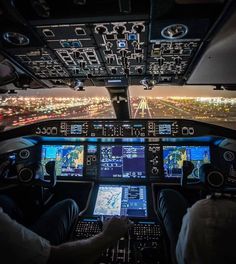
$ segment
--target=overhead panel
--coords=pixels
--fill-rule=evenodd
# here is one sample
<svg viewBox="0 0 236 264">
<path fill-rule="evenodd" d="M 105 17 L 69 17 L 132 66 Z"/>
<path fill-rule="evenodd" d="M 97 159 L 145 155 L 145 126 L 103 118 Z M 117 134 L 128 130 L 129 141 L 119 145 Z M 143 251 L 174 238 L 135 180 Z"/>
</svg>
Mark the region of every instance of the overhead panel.
<svg viewBox="0 0 236 264">
<path fill-rule="evenodd" d="M 83 8 L 72 4 L 68 6 L 74 17 L 64 17 L 64 10 L 59 10 L 60 5 L 54 7 L 48 17 L 37 19 L 35 11 L 25 12 L 23 2 L 17 1 L 17 8 L 24 14 L 26 21 L 22 24 L 10 21 L 7 16 L 5 25 L 0 25 L 1 43 L 2 49 L 27 70 L 40 79 L 50 79 L 52 83 L 65 85 L 66 80 L 89 80 L 89 85 L 104 85 L 107 80 L 126 78 L 129 84 L 151 83 L 152 85 L 159 84 L 184 84 L 191 69 L 195 55 L 201 46 L 204 37 L 217 16 L 220 9 L 208 8 L 210 13 L 202 11 L 200 6 L 175 5 L 164 12 L 158 4 L 159 1 L 151 1 L 150 10 L 140 8 L 146 4 L 137 4 L 138 8 L 135 12 L 136 6 L 132 5 L 131 13 L 124 16 L 117 9 L 118 15 L 109 15 L 110 9 L 104 9 L 104 15 L 99 17 L 91 16 L 88 9 L 86 14 L 81 13 Z M 94 5 L 92 13 L 97 9 L 101 11 L 98 1 Z M 194 7 L 198 12 L 193 11 L 193 17 L 183 10 L 191 11 Z M 189 82 L 193 83 L 196 78 L 192 75 Z M 74 13 L 73 7 L 77 9 L 80 15 Z"/>
</svg>

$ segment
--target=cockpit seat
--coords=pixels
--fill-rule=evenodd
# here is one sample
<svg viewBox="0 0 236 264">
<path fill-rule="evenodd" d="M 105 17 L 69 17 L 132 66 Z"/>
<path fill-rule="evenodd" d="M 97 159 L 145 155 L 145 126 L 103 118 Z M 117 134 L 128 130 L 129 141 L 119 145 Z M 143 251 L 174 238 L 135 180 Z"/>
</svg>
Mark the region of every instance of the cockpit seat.
<svg viewBox="0 0 236 264">
<path fill-rule="evenodd" d="M 157 206 L 157 210 L 165 228 L 166 233 L 169 241 L 172 263 L 176 263 L 175 250 L 178 238 L 182 223 L 183 216 L 186 214 L 188 206 L 187 202 L 182 195 L 178 192 L 172 189 L 165 189 L 161 191 L 160 192 L 158 196 Z"/>
</svg>

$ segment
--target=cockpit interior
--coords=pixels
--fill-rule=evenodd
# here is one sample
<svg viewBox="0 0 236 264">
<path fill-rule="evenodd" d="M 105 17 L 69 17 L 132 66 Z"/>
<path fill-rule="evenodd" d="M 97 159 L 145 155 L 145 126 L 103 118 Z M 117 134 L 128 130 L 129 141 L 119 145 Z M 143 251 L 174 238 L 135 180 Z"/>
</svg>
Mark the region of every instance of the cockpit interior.
<svg viewBox="0 0 236 264">
<path fill-rule="evenodd" d="M 95 263 L 122 263 L 159 264 L 173 263 L 170 254 L 170 243 L 158 207 L 158 193 L 164 189 L 172 189 L 182 194 L 190 205 L 212 193 L 235 194 L 236 188 L 236 2 L 229 0 L 155 0 L 144 1 L 124 0 L 73 0 L 63 1 L 41 0 L 0 0 L 0 195 L 7 195 L 15 199 L 30 221 L 35 220 L 45 210 L 59 201 L 70 198 L 78 204 L 80 212 L 72 229 L 68 241 L 91 238 L 101 231 L 103 219 L 113 216 L 127 216 L 133 223 L 128 234 L 102 253 Z"/>
</svg>

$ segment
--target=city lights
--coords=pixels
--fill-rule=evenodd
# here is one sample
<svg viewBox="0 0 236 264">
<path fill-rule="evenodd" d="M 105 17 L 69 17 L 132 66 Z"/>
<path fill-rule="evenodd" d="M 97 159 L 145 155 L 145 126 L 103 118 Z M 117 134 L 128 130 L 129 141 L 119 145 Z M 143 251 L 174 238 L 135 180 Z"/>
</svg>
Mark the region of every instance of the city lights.
<svg viewBox="0 0 236 264">
<path fill-rule="evenodd" d="M 105 96 L 97 97 L 72 97 L 52 96 L 48 97 L 40 96 L 36 97 L 32 96 L 3 96 L 0 97 L 0 130 L 5 130 L 45 120 L 54 119 L 81 119 L 116 118 L 109 98 Z M 131 97 L 130 101 L 133 118 L 180 118 L 196 120 L 212 123 L 236 129 L 236 98 L 214 97 L 165 97 L 146 97 L 141 96 L 137 97 Z"/>
<path fill-rule="evenodd" d="M 0 97 L 0 130 L 5 130 L 20 126 L 26 125 L 32 123 L 45 120 L 66 118 L 80 119 L 111 118 L 116 118 L 111 104 L 109 99 L 105 97 L 86 97 L 82 98 L 64 97 L 32 97 L 12 96 L 8 96 L 4 97 L 5 96 Z"/>
<path fill-rule="evenodd" d="M 231 128 L 236 130 L 236 98 L 212 97 L 179 97 L 132 97 L 131 100 L 132 110 L 132 114 L 134 118 L 167 118 L 188 119 L 206 122 L 215 124 Z"/>
</svg>

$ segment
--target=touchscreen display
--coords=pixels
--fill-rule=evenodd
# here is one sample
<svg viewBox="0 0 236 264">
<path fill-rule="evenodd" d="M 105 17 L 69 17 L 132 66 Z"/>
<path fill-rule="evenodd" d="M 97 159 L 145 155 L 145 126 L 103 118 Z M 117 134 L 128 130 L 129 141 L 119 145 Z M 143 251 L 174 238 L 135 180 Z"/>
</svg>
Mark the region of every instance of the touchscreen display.
<svg viewBox="0 0 236 264">
<path fill-rule="evenodd" d="M 43 166 L 44 170 L 45 166 L 48 161 L 55 160 L 56 162 L 55 167 L 56 165 L 56 175 L 59 176 L 72 176 L 79 177 L 83 176 L 83 170 L 84 150 L 84 146 L 82 145 L 43 145 L 42 147 L 41 158 L 41 162 Z M 45 176 L 47 174 L 46 171 L 44 171 Z"/>
<path fill-rule="evenodd" d="M 117 215 L 121 216 L 121 215 L 133 217 L 147 217 L 147 203 L 146 186 L 141 186 L 119 185 L 120 186 L 114 185 L 100 185 L 98 191 L 96 199 L 95 206 L 93 214 L 96 215 Z"/>
<path fill-rule="evenodd" d="M 182 172 L 183 162 L 185 160 L 191 161 L 194 165 L 194 169 L 191 175 L 189 175 L 189 178 L 199 178 L 199 169 L 201 165 L 206 163 L 210 163 L 210 150 L 209 146 L 163 146 L 163 156 L 164 172 L 164 176 L 167 177 L 180 177 L 182 176 Z"/>
<path fill-rule="evenodd" d="M 141 145 L 135 145 L 137 146 L 129 145 L 102 145 L 100 151 L 100 176 L 108 178 L 146 178 L 145 163 L 145 147 Z"/>
</svg>

